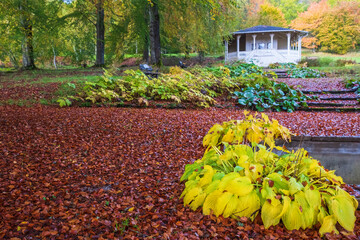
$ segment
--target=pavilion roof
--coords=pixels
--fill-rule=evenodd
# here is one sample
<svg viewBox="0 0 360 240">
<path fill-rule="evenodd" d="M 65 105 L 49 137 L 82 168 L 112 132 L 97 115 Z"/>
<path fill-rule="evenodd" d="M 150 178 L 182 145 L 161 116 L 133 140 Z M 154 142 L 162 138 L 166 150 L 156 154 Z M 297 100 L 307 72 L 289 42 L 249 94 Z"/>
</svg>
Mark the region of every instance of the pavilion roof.
<svg viewBox="0 0 360 240">
<path fill-rule="evenodd" d="M 308 33 L 307 31 L 303 31 L 287 28 L 278 27 L 262 25 L 257 25 L 259 26 L 256 26 L 241 30 L 232 33 L 235 34 L 239 34 L 254 33 L 273 32 L 294 32 L 306 34 Z"/>
</svg>

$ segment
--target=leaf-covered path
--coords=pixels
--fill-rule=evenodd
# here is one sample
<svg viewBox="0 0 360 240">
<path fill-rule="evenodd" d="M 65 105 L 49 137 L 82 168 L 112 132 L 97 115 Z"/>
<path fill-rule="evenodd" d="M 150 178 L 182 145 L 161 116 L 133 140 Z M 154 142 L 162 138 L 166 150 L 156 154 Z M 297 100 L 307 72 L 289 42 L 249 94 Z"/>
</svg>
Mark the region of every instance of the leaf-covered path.
<svg viewBox="0 0 360 240">
<path fill-rule="evenodd" d="M 192 162 L 201 156 L 204 150 L 201 144 L 203 136 L 214 123 L 242 117 L 242 111 L 212 109 L 208 110 L 123 109 L 119 108 L 60 108 L 38 106 L 30 108 L 24 108 L 13 106 L 0 106 L 0 154 L 2 158 L 0 165 L 0 238 L 39 238 L 46 237 L 60 239 L 91 237 L 108 239 L 126 237 L 131 238 L 180 239 L 184 237 L 195 239 L 200 237 L 209 238 L 253 238 L 257 239 L 278 237 L 319 238 L 317 229 L 291 232 L 281 227 L 275 227 L 265 230 L 258 219 L 255 223 L 242 222 L 229 219 L 217 219 L 203 216 L 200 211 L 194 212 L 184 207 L 179 197 L 183 189 L 183 184 L 178 182 L 186 164 Z M 295 113 L 269 113 L 269 116 L 279 119 L 280 123 L 290 128 L 298 134 L 360 136 L 359 113 L 319 113 L 297 112 Z M 356 227 L 356 238 L 360 236 L 360 217 L 358 211 Z"/>
</svg>

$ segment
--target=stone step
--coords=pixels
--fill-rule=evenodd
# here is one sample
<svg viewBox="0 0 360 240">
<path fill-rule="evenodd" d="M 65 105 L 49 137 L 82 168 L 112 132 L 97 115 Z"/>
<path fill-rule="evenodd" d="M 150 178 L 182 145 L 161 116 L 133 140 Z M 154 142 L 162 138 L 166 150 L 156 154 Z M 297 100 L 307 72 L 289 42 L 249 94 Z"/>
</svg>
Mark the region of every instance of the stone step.
<svg viewBox="0 0 360 240">
<path fill-rule="evenodd" d="M 356 97 L 320 97 L 319 100 L 325 100 L 323 101 L 330 100 L 340 100 L 344 101 L 351 100 L 360 100 L 360 96 Z"/>
<path fill-rule="evenodd" d="M 299 110 L 311 112 L 318 112 L 327 111 L 344 112 L 360 112 L 360 107 L 302 107 L 304 108 L 300 108 Z"/>
<path fill-rule="evenodd" d="M 351 89 L 347 90 L 330 90 L 314 91 L 303 90 L 301 91 L 305 94 L 341 94 L 352 93 L 356 91 L 358 89 Z"/>
<path fill-rule="evenodd" d="M 337 103 L 333 103 L 317 102 L 307 102 L 308 107 L 309 106 L 322 107 L 333 107 L 350 106 L 357 106 L 357 104 L 353 104 Z"/>
</svg>

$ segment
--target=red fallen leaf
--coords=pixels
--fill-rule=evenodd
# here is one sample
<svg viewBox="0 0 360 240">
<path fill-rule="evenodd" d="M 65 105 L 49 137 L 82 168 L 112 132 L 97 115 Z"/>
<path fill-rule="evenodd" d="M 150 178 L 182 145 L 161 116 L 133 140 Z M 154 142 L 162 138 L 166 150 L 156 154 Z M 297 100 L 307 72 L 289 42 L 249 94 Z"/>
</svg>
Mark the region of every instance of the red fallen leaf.
<svg viewBox="0 0 360 240">
<path fill-rule="evenodd" d="M 108 220 L 105 220 L 103 221 L 104 225 L 109 226 L 111 226 L 112 222 Z"/>
<path fill-rule="evenodd" d="M 270 180 L 268 182 L 270 187 L 273 187 L 274 185 L 274 181 Z"/>
<path fill-rule="evenodd" d="M 75 226 L 73 226 L 70 231 L 70 234 L 74 235 L 78 234 L 79 230 L 80 230 L 79 227 Z"/>
</svg>

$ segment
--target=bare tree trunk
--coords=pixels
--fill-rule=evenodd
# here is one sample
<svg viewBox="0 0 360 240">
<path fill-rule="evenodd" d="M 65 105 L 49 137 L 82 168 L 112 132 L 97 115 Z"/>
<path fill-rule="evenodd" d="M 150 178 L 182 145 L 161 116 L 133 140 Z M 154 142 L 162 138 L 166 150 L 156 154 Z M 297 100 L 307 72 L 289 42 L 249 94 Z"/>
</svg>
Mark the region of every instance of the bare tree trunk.
<svg viewBox="0 0 360 240">
<path fill-rule="evenodd" d="M 22 4 L 21 4 L 19 8 L 23 12 L 20 17 L 20 21 L 21 25 L 24 35 L 24 39 L 22 45 L 22 50 L 23 68 L 28 70 L 35 69 L 36 69 L 36 67 L 34 61 L 33 40 L 32 24 L 28 16 L 24 14 L 24 8 Z M 27 2 L 27 1 L 28 0 L 25 0 L 25 6 Z"/>
<path fill-rule="evenodd" d="M 55 69 L 57 69 L 56 58 L 56 52 L 54 46 L 52 46 L 53 54 L 54 54 L 53 57 L 53 62 Z"/>
<path fill-rule="evenodd" d="M 161 64 L 161 54 L 160 33 L 160 18 L 158 10 L 158 4 L 154 1 L 153 0 L 152 4 L 149 9 L 150 23 L 150 39 L 151 59 L 151 64 L 154 64 L 160 66 Z"/>
<path fill-rule="evenodd" d="M 97 36 L 96 53 L 96 57 L 95 66 L 99 66 L 101 67 L 105 65 L 104 57 L 105 51 L 105 32 L 104 17 L 105 17 L 103 5 L 103 0 L 99 0 L 97 4 L 96 5 L 97 15 L 96 30 Z"/>
</svg>

